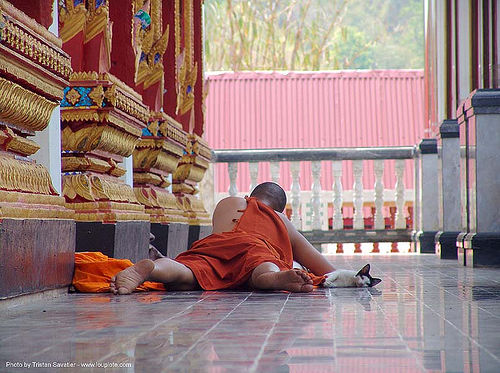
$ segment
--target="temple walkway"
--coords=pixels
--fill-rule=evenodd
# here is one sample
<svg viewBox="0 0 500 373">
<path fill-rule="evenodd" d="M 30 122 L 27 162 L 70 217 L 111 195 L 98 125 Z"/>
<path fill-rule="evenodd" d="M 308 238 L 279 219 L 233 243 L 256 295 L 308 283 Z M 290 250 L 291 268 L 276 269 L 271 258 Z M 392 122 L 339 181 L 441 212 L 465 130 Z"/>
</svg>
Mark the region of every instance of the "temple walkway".
<svg viewBox="0 0 500 373">
<path fill-rule="evenodd" d="M 108 294 L 71 294 L 0 310 L 0 371 L 11 372 L 23 371 L 50 372 L 58 371 L 109 372 L 417 372 L 500 372 L 500 269 L 474 269 L 459 267 L 455 261 L 443 261 L 431 255 L 330 256 L 337 267 L 357 269 L 368 262 L 372 264 L 372 275 L 383 278 L 383 282 L 373 289 L 318 289 L 308 294 L 290 294 L 282 292 L 161 292 L 138 293 L 128 296 L 115 296 Z"/>
</svg>

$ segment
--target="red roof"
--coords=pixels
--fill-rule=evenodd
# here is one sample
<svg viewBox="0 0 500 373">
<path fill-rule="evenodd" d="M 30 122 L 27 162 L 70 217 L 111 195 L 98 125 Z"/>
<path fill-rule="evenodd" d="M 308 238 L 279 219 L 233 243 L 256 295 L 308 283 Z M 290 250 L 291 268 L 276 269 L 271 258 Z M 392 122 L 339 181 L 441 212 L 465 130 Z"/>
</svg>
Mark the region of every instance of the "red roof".
<svg viewBox="0 0 500 373">
<path fill-rule="evenodd" d="M 346 71 L 316 72 L 261 72 L 207 73 L 208 93 L 206 104 L 206 124 L 205 137 L 213 149 L 341 147 L 393 146 L 414 145 L 424 136 L 424 83 L 423 70 L 371 70 L 361 71 L 352 70 Z M 227 191 L 229 184 L 226 165 L 216 168 L 218 191 Z M 238 191 L 246 191 L 250 182 L 247 165 L 240 165 L 238 176 Z M 310 168 L 307 164 L 301 171 L 301 190 L 309 190 L 311 185 Z M 323 166 L 322 189 L 331 189 L 332 182 L 331 167 Z M 387 162 L 384 183 L 388 189 L 394 188 L 393 165 Z M 291 183 L 289 169 L 286 164 L 281 170 L 280 182 L 287 190 Z M 344 189 L 351 189 L 353 181 L 349 162 L 345 167 L 343 183 Z M 364 174 L 364 189 L 373 189 L 374 177 L 370 166 Z M 269 180 L 269 166 L 262 163 L 259 170 L 259 181 Z M 413 182 L 413 172 L 408 161 L 405 176 L 405 185 L 410 188 Z"/>
</svg>

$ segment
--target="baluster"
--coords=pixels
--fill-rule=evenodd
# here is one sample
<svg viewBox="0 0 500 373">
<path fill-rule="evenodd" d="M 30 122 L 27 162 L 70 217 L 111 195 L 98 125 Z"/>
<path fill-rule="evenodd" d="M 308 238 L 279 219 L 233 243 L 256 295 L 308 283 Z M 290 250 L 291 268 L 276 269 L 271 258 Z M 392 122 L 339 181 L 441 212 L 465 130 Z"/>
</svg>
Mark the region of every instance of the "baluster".
<svg viewBox="0 0 500 373">
<path fill-rule="evenodd" d="M 333 230 L 342 230 L 343 228 L 342 203 L 343 205 L 342 188 L 342 161 L 332 161 L 332 171 L 334 180 L 332 188 L 333 192 Z"/>
<path fill-rule="evenodd" d="M 237 188 L 236 183 L 238 168 L 238 164 L 233 162 L 229 163 L 228 164 L 228 171 L 230 182 L 229 190 L 228 191 L 230 196 L 237 196 L 238 192 Z"/>
<path fill-rule="evenodd" d="M 384 186 L 383 182 L 384 164 L 384 160 L 374 160 L 375 185 L 374 183 L 375 196 L 374 200 L 375 206 L 374 229 L 380 230 L 385 228 L 385 224 L 383 215 L 382 211 L 383 207 L 383 196 Z"/>
<path fill-rule="evenodd" d="M 280 174 L 280 162 L 270 162 L 270 166 L 271 180 L 274 182 L 279 184 Z"/>
<path fill-rule="evenodd" d="M 321 161 L 312 161 L 311 166 L 313 182 L 311 187 L 312 193 L 312 201 L 311 199 L 313 211 L 312 220 L 312 230 L 321 230 L 320 206 L 321 207 L 320 195 L 321 189 L 320 175 L 321 171 Z"/>
<path fill-rule="evenodd" d="M 259 163 L 257 162 L 249 162 L 249 170 L 251 182 L 249 188 L 249 192 L 250 194 L 257 185 Z"/>
<path fill-rule="evenodd" d="M 404 191 L 405 187 L 403 178 L 405 167 L 405 159 L 397 159 L 395 165 L 396 181 L 395 190 L 396 208 L 395 225 L 395 229 L 406 229 L 406 222 L 404 214 L 404 202 L 405 204 L 404 195 Z"/>
<path fill-rule="evenodd" d="M 290 162 L 290 169 L 292 178 L 291 191 L 291 202 L 292 210 L 291 221 L 293 225 L 294 225 L 296 229 L 301 230 L 302 227 L 300 213 L 300 162 Z"/>
<path fill-rule="evenodd" d="M 354 175 L 353 194 L 354 213 L 353 220 L 353 229 L 364 229 L 363 208 L 363 186 L 362 182 L 363 166 L 363 160 L 353 160 L 353 171 Z"/>
</svg>

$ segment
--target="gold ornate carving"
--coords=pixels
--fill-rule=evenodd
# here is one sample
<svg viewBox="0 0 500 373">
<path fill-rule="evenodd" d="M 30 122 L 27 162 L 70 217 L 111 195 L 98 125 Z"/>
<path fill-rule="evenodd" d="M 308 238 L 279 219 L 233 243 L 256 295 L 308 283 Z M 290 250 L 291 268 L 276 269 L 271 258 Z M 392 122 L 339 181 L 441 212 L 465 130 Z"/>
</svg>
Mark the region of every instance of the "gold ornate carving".
<svg viewBox="0 0 500 373">
<path fill-rule="evenodd" d="M 94 87 L 90 93 L 88 95 L 94 102 L 98 107 L 102 107 L 102 104 L 104 100 L 104 90 L 102 86 L 103 85 L 99 85 L 95 87 Z"/>
<path fill-rule="evenodd" d="M 67 101 L 73 105 L 77 104 L 79 101 L 81 97 L 80 93 L 78 93 L 78 91 L 73 88 L 71 89 L 70 89 L 66 95 L 66 97 Z"/>
<path fill-rule="evenodd" d="M 194 63 L 194 46 L 193 39 L 194 35 L 193 20 L 193 0 L 187 0 L 183 1 L 183 12 L 181 16 L 180 7 L 180 0 L 175 0 L 174 8 L 175 16 L 175 28 L 174 32 L 175 36 L 176 79 L 177 101 L 176 114 L 184 114 L 190 110 L 194 103 L 194 87 L 197 77 L 197 64 Z M 181 51 L 181 22 L 182 22 L 184 38 L 184 47 Z"/>
<path fill-rule="evenodd" d="M 86 43 L 102 32 L 105 34 L 104 38 L 111 38 L 111 33 L 108 27 L 109 21 L 109 6 L 106 1 L 106 3 L 104 3 L 96 9 L 95 0 L 88 0 L 88 12 L 85 30 L 85 37 L 84 42 Z"/>
<path fill-rule="evenodd" d="M 0 155 L 0 189 L 5 190 L 16 191 L 49 195 L 57 195 L 57 193 L 53 187 L 50 175 L 45 167 L 31 162 L 24 161 L 9 157 Z"/>
<path fill-rule="evenodd" d="M 132 22 L 133 38 L 132 42 L 136 56 L 135 70 L 135 81 L 137 85 L 143 83 L 145 89 L 160 81 L 163 89 L 163 56 L 167 48 L 169 33 L 169 24 L 163 31 L 162 18 L 162 9 L 161 0 L 151 0 L 147 1 L 141 0 L 134 0 L 132 4 L 132 11 L 134 15 Z M 139 12 L 149 15 L 151 19 L 151 24 L 144 28 L 135 15 Z"/>
<path fill-rule="evenodd" d="M 7 59 L 8 58 L 0 53 L 0 71 L 17 77 L 19 79 L 24 81 L 33 86 L 37 87 L 37 90 L 41 91 L 54 99 L 61 100 L 63 97 L 63 84 L 59 85 L 47 79 L 41 74 L 34 70 L 29 70 L 24 66 L 15 61 Z"/>
<path fill-rule="evenodd" d="M 86 72 L 82 71 L 75 71 L 70 75 L 69 80 L 70 82 L 77 81 L 88 81 L 97 80 L 99 79 L 99 75 L 97 72 L 93 71 Z"/>
<path fill-rule="evenodd" d="M 140 203 L 146 207 L 146 211 L 151 217 L 152 222 L 168 223 L 171 222 L 188 222 L 184 214 L 183 207 L 177 198 L 171 193 L 163 189 L 146 186 L 133 187 L 135 194 Z"/>
<path fill-rule="evenodd" d="M 83 31 L 85 26 L 88 15 L 84 3 L 78 4 L 75 8 L 73 0 L 64 0 L 59 2 L 59 19 L 60 25 L 59 30 L 59 34 L 63 42 L 66 42 L 78 34 L 78 33 Z"/>
<path fill-rule="evenodd" d="M 36 153 L 40 147 L 33 141 L 22 137 L 13 132 L 11 128 L 4 126 L 3 125 L 4 129 L 0 131 L 0 149 L 7 151 L 11 151 L 17 153 L 27 156 Z M 2 128 L 1 124 L 0 128 Z"/>
<path fill-rule="evenodd" d="M 64 198 L 56 195 L 46 195 L 20 192 L 16 191 L 6 191 L 0 190 L 0 219 L 5 218 L 30 219 L 73 219 L 74 211 L 64 207 Z"/>
<path fill-rule="evenodd" d="M 8 16 L 1 15 L 0 22 L 2 25 L 0 35 L 0 41 L 7 46 L 21 55 L 30 60 L 66 79 L 69 75 L 71 71 L 71 66 L 69 56 L 60 49 L 61 42 L 45 29 L 34 21 L 29 19 L 25 14 L 13 7 L 8 2 L 2 1 L 0 7 Z"/>
<path fill-rule="evenodd" d="M 62 172 L 73 171 L 92 171 L 102 173 L 108 173 L 112 169 L 112 165 L 108 162 L 104 160 L 96 158 L 89 158 L 81 156 L 62 156 Z"/>
<path fill-rule="evenodd" d="M 118 130 L 113 127 L 94 124 L 83 127 L 75 131 L 69 126 L 65 126 L 62 132 L 62 146 L 64 150 L 79 151 L 83 151 L 102 150 L 111 153 L 127 157 L 131 155 L 134 149 L 136 144 L 139 140 L 138 138 Z"/>
<path fill-rule="evenodd" d="M 15 83 L 9 81 L 0 77 L 0 120 L 14 124 L 20 127 L 35 131 L 43 130 L 48 124 L 53 110 L 58 104 L 49 100 L 26 89 Z"/>
<path fill-rule="evenodd" d="M 134 184 L 135 185 L 142 185 L 149 184 L 161 187 L 168 187 L 170 183 L 161 175 L 156 174 L 148 172 L 135 172 L 133 176 Z"/>
<path fill-rule="evenodd" d="M 97 201 L 101 200 L 119 202 L 138 203 L 132 188 L 117 178 L 107 177 L 104 175 L 89 173 L 84 174 L 68 175 L 63 175 L 63 194 L 68 201 L 73 201 L 78 198 L 87 201 Z"/>
<path fill-rule="evenodd" d="M 149 216 L 144 211 L 144 207 L 139 204 L 132 188 L 115 177 L 91 173 L 68 175 L 63 175 L 63 193 L 67 202 L 66 206 L 75 210 L 75 219 L 81 221 L 103 221 L 110 222 L 120 220 L 149 220 Z"/>
<path fill-rule="evenodd" d="M 99 122 L 101 121 L 99 113 L 95 110 L 78 109 L 68 108 L 61 108 L 61 118 L 63 122 Z"/>
<path fill-rule="evenodd" d="M 141 130 L 133 126 L 124 120 L 118 117 L 113 113 L 108 111 L 100 112 L 92 109 L 88 110 L 84 109 L 61 108 L 61 118 L 63 122 L 90 122 L 109 123 L 118 128 L 122 129 L 127 133 L 135 137 L 139 137 L 141 133 Z"/>
</svg>

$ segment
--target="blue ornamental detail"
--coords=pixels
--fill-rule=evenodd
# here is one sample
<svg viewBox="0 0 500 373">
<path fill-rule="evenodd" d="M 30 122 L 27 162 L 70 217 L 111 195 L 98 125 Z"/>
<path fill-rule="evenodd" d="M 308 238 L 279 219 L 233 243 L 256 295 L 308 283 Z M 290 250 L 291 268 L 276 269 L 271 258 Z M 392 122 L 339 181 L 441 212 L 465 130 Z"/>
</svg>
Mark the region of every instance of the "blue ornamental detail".
<svg viewBox="0 0 500 373">
<path fill-rule="evenodd" d="M 143 128 L 142 131 L 142 136 L 153 136 L 153 135 L 149 130 L 148 128 Z"/>
<path fill-rule="evenodd" d="M 85 0 L 73 0 L 74 7 L 75 7 L 85 2 L 83 1 Z"/>
<path fill-rule="evenodd" d="M 95 9 L 98 9 L 100 6 L 105 5 L 106 1 L 107 0 L 96 0 L 95 7 Z"/>
<path fill-rule="evenodd" d="M 147 55 L 143 52 L 141 52 L 140 61 L 141 62 L 145 61 L 147 59 Z"/>
<path fill-rule="evenodd" d="M 75 87 L 75 89 L 79 94 L 80 92 L 81 97 L 78 103 L 75 105 L 76 107 L 89 106 L 89 107 L 93 105 L 92 99 L 87 95 L 91 92 L 92 88 L 84 87 Z"/>
<path fill-rule="evenodd" d="M 63 99 L 61 100 L 60 107 L 89 107 L 94 105 L 93 101 L 88 95 L 92 89 L 91 87 L 65 87 L 63 91 L 64 95 Z M 73 105 L 67 100 L 67 93 L 72 89 L 76 90 L 80 96 L 77 102 Z"/>
<path fill-rule="evenodd" d="M 154 63 L 156 64 L 160 61 L 161 57 L 162 56 L 158 53 L 156 53 L 154 57 Z"/>
<path fill-rule="evenodd" d="M 187 95 L 188 94 L 192 92 L 192 86 L 190 85 L 188 85 L 186 91 Z"/>
</svg>

